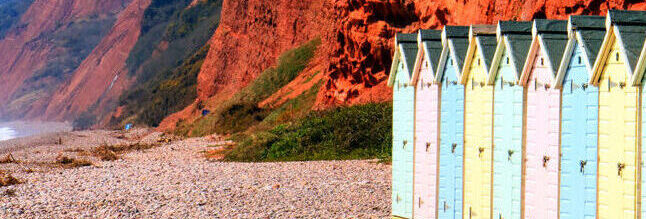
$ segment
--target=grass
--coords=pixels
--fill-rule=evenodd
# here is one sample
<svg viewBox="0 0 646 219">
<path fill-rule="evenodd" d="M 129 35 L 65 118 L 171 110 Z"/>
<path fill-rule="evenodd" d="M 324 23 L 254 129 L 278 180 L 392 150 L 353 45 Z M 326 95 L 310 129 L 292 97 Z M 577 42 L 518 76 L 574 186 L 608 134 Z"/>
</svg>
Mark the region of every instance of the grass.
<svg viewBox="0 0 646 219">
<path fill-rule="evenodd" d="M 233 161 L 284 161 L 358 159 L 377 158 L 388 161 L 391 151 L 390 144 L 392 140 L 391 130 L 392 120 L 392 107 L 390 103 L 380 103 L 338 108 L 319 112 L 314 111 L 298 121 L 281 124 L 268 131 L 260 131 L 250 134 L 241 134 L 233 138 L 239 144 L 226 155 L 226 160 Z"/>
<path fill-rule="evenodd" d="M 197 76 L 201 69 L 202 64 L 208 52 L 209 48 L 208 45 L 200 49 L 191 57 L 185 60 L 183 64 L 171 72 L 173 73 L 167 73 L 167 78 L 158 78 L 136 86 L 132 89 L 121 96 L 120 105 L 126 106 L 124 113 L 120 118 L 113 118 L 113 123 L 121 125 L 127 122 L 132 122 L 144 124 L 151 126 L 156 126 L 167 116 L 182 109 L 190 104 L 197 96 Z"/>
<path fill-rule="evenodd" d="M 203 136 L 215 133 L 224 134 L 233 134 L 242 132 L 264 121 L 271 113 L 271 109 L 265 109 L 258 107 L 258 103 L 265 99 L 296 78 L 307 65 L 313 57 L 315 51 L 321 43 L 321 39 L 315 39 L 287 52 L 280 56 L 276 66 L 270 68 L 261 73 L 257 78 L 246 87 L 237 93 L 231 98 L 218 105 L 215 109 L 211 109 L 211 113 L 190 124 L 179 124 L 177 134 L 181 135 L 198 136 Z"/>
</svg>

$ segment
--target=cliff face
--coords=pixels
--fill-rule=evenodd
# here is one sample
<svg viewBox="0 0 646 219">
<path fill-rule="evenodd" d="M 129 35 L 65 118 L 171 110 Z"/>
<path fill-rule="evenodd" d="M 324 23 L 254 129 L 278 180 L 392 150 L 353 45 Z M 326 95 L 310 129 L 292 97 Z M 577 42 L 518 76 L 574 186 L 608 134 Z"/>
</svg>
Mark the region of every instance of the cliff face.
<svg viewBox="0 0 646 219">
<path fill-rule="evenodd" d="M 569 14 L 586 14 L 603 15 L 607 9 L 646 9 L 646 3 L 627 1 L 578 0 L 574 1 L 548 0 L 544 1 L 498 0 L 457 1 L 451 0 L 428 1 L 422 0 L 315 0 L 295 2 L 291 1 L 272 1 L 260 0 L 232 1 L 224 1 L 221 24 L 211 41 L 212 45 L 198 78 L 198 97 L 195 103 L 183 111 L 170 117 L 161 124 L 165 128 L 172 128 L 177 121 L 197 116 L 199 105 L 212 106 L 227 98 L 250 82 L 263 70 L 272 65 L 278 55 L 285 50 L 314 37 L 321 36 L 323 43 L 317 55 L 316 61 L 309 69 L 319 69 L 322 75 L 315 77 L 324 81 L 314 107 L 319 109 L 339 105 L 347 105 L 391 100 L 392 95 L 390 89 L 386 87 L 387 71 L 392 60 L 392 40 L 396 32 L 413 32 L 420 28 L 438 29 L 446 25 L 493 24 L 499 20 L 530 20 L 534 18 L 566 19 Z M 280 92 L 272 96 L 268 101 L 283 100 L 299 95 L 291 91 L 301 91 L 314 83 L 290 83 L 283 91 L 286 97 L 280 97 Z"/>
<path fill-rule="evenodd" d="M 62 86 L 54 95 L 45 112 L 45 118 L 51 120 L 69 120 L 88 110 L 97 112 L 98 115 L 103 115 L 115 105 L 116 100 L 122 92 L 129 87 L 132 80 L 129 76 L 124 64 L 128 55 L 139 37 L 143 13 L 152 0 L 133 0 L 120 15 L 109 33 L 74 72 L 70 81 Z"/>
<path fill-rule="evenodd" d="M 50 60 L 55 59 L 58 53 L 66 48 L 57 44 L 57 33 L 61 33 L 72 24 L 92 18 L 106 18 L 119 13 L 130 0 L 35 0 L 30 6 L 16 25 L 8 31 L 5 37 L 0 42 L 0 93 L 0 105 L 5 109 L 0 111 L 8 111 L 12 113 L 11 117 L 26 117 L 30 111 L 37 111 L 42 112 L 47 103 L 47 99 L 51 96 L 51 92 L 58 84 L 49 82 L 59 81 L 58 77 L 66 78 L 64 74 L 48 75 L 40 70 L 46 68 Z M 14 96 L 21 88 L 24 95 Z M 47 89 L 37 90 L 33 87 L 46 87 Z M 30 83 L 29 88 L 23 88 L 26 82 Z M 30 93 L 24 92 L 24 90 L 33 91 Z"/>
<path fill-rule="evenodd" d="M 160 126 L 166 128 L 172 128 L 178 120 L 190 117 L 197 113 L 196 105 L 203 105 L 212 106 L 229 97 L 248 84 L 267 68 L 273 65 L 279 55 L 285 51 L 319 36 L 323 26 L 328 2 L 317 0 L 304 0 L 300 1 L 282 0 L 271 1 L 261 0 L 224 0 L 222 8 L 222 14 L 219 26 L 210 41 L 210 49 L 207 57 L 198 76 L 198 84 L 197 88 L 198 98 L 195 103 L 183 111 L 167 118 Z"/>
</svg>

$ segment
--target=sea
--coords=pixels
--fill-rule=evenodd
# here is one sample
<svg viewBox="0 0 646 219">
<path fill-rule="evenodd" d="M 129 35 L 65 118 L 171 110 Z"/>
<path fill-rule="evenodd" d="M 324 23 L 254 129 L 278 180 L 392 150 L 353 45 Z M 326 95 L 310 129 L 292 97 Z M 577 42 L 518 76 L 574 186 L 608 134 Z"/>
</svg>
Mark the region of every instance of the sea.
<svg viewBox="0 0 646 219">
<path fill-rule="evenodd" d="M 17 132 L 13 129 L 9 127 L 0 127 L 0 141 L 2 141 L 12 139 L 17 137 Z"/>
<path fill-rule="evenodd" d="M 49 122 L 42 122 L 20 121 L 14 121 L 12 122 L 0 122 L 0 141 L 4 141 L 12 139 L 30 136 L 50 133 L 57 132 L 63 132 L 72 130 L 71 126 L 67 123 Z"/>
</svg>

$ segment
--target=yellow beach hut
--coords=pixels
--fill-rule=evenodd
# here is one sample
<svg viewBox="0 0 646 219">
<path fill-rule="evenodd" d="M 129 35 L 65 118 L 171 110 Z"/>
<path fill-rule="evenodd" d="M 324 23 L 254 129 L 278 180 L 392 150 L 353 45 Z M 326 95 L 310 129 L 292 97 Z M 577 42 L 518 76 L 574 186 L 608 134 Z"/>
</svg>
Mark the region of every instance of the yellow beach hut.
<svg viewBox="0 0 646 219">
<path fill-rule="evenodd" d="M 639 190 L 639 129 L 639 89 L 636 85 L 635 68 L 638 57 L 643 45 L 646 32 L 646 24 L 634 18 L 646 16 L 646 12 L 609 10 L 606 20 L 606 33 L 597 58 L 593 67 L 593 74 L 590 82 L 599 87 L 599 93 L 598 180 L 598 205 L 597 212 L 598 218 L 614 218 L 618 219 L 631 218 L 637 218 L 638 214 Z"/>
<path fill-rule="evenodd" d="M 492 196 L 493 134 L 493 87 L 487 83 L 489 70 L 496 48 L 496 25 L 472 25 L 470 29 L 469 45 L 460 80 L 465 87 L 465 111 L 464 144 L 464 173 L 463 214 L 465 218 L 492 218 L 491 200 Z"/>
</svg>

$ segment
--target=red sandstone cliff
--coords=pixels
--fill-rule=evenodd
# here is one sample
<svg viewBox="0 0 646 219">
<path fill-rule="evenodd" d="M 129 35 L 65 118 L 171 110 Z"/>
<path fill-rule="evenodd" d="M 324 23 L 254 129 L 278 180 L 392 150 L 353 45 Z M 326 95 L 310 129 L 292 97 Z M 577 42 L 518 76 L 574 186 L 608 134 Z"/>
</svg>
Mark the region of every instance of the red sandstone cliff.
<svg viewBox="0 0 646 219">
<path fill-rule="evenodd" d="M 10 31 L 4 39 L 0 40 L 0 106 L 7 105 L 15 92 L 30 78 L 39 70 L 43 68 L 49 59 L 56 54 L 58 48 L 49 39 L 54 32 L 62 28 L 66 28 L 66 24 L 93 16 L 104 16 L 120 12 L 130 0 L 35 0 L 22 17 L 18 26 Z M 31 111 L 42 112 L 51 94 L 39 92 L 31 96 L 37 100 L 28 109 L 19 109 L 23 115 L 13 115 L 13 117 L 23 117 Z"/>
<path fill-rule="evenodd" d="M 131 50 L 137 41 L 140 33 L 140 26 L 143 13 L 152 0 L 133 0 L 119 16 L 111 31 L 98 45 L 74 72 L 70 81 L 62 86 L 54 95 L 45 112 L 45 118 L 51 120 L 71 120 L 94 105 L 99 115 L 103 115 L 114 106 L 116 100 L 122 92 L 129 87 L 133 78 L 129 78 L 125 63 Z"/>
<path fill-rule="evenodd" d="M 443 25 L 463 25 L 487 23 L 493 24 L 498 20 L 530 20 L 534 18 L 566 19 L 569 14 L 604 14 L 608 8 L 646 10 L 646 4 L 635 1 L 622 1 L 581 0 L 573 1 L 554 0 L 538 1 L 503 0 L 485 0 L 465 1 L 443 0 L 433 1 L 421 0 L 336 0 L 282 1 L 251 0 L 241 1 L 228 1 L 224 3 L 221 25 L 211 41 L 212 46 L 198 79 L 198 102 L 213 105 L 226 98 L 246 85 L 266 68 L 273 64 L 279 53 L 316 36 L 322 36 L 323 44 L 315 63 L 307 69 L 322 69 L 324 84 L 320 90 L 315 108 L 325 108 L 331 106 L 391 100 L 391 91 L 386 87 L 387 71 L 392 59 L 392 39 L 396 32 L 413 32 L 420 28 L 440 29 Z M 165 128 L 172 128 L 177 120 L 189 118 L 197 113 L 194 104 L 183 111 L 169 117 L 161 126 Z M 291 91 L 303 91 L 302 86 L 312 86 L 312 83 L 295 83 L 290 84 L 263 104 L 277 100 L 284 101 L 285 97 L 279 97 L 280 93 L 288 93 L 292 96 L 297 96 Z"/>
</svg>

